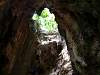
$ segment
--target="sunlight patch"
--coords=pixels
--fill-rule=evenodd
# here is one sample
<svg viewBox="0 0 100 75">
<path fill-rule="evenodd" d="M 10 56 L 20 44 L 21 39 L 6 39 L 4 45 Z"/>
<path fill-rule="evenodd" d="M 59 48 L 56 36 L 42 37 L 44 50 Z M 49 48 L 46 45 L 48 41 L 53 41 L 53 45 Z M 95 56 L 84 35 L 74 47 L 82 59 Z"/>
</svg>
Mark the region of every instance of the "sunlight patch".
<svg viewBox="0 0 100 75">
<path fill-rule="evenodd" d="M 33 17 L 32 15 L 32 18 L 35 22 L 35 26 L 36 30 L 41 32 L 42 33 L 54 33 L 58 32 L 58 27 L 57 29 L 58 24 L 56 23 L 54 14 L 52 12 L 51 14 L 48 8 L 44 8 L 44 9 L 39 16 L 37 13 L 34 13 Z"/>
</svg>

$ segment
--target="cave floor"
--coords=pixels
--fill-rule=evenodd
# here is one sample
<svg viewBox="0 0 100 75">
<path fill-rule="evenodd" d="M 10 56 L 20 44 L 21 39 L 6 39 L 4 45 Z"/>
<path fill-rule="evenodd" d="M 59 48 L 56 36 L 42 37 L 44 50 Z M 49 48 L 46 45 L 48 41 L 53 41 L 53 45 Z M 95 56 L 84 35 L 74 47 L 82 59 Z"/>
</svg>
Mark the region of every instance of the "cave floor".
<svg viewBox="0 0 100 75">
<path fill-rule="evenodd" d="M 39 43 L 40 43 L 37 47 L 36 53 L 36 57 L 35 61 L 33 61 L 32 67 L 31 69 L 31 73 L 28 75 L 72 75 L 73 70 L 72 69 L 70 58 L 70 57 L 68 53 L 66 43 L 64 39 L 63 40 L 59 33 L 58 34 L 54 35 L 56 34 L 52 35 L 47 35 L 37 38 L 39 39 Z"/>
</svg>

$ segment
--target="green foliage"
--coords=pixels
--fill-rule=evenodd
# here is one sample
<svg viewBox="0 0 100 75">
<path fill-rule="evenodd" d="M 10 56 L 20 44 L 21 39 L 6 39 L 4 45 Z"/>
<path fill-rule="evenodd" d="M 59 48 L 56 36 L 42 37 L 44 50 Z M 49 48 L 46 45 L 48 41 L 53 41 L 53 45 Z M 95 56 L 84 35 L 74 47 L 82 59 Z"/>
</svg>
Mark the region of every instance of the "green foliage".
<svg viewBox="0 0 100 75">
<path fill-rule="evenodd" d="M 53 33 L 57 31 L 57 24 L 55 20 L 55 17 L 53 13 L 50 13 L 50 12 L 48 8 L 44 8 L 44 9 L 41 14 L 40 16 L 35 13 L 32 18 L 34 20 L 36 20 L 34 21 L 38 24 L 36 25 L 39 25 L 39 29 L 45 31 L 47 33 Z"/>
<path fill-rule="evenodd" d="M 38 20 L 39 16 L 35 13 L 32 17 L 33 20 Z"/>
<path fill-rule="evenodd" d="M 44 9 L 41 14 L 42 17 L 44 18 L 48 17 L 50 13 L 48 8 L 44 8 Z"/>
</svg>

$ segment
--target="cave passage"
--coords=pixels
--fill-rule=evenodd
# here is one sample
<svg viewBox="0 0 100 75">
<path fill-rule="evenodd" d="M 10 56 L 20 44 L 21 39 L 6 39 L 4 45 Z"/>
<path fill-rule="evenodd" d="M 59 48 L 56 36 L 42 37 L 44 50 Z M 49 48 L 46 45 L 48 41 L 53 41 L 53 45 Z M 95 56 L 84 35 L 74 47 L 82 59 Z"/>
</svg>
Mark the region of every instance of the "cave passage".
<svg viewBox="0 0 100 75">
<path fill-rule="evenodd" d="M 55 20 L 55 16 L 52 12 L 51 14 L 48 8 L 44 8 L 44 9 L 39 16 L 36 12 L 35 12 L 32 17 L 32 19 L 34 22 L 34 28 L 31 30 L 35 31 L 33 32 L 36 33 L 37 41 L 38 39 L 39 45 L 37 47 L 36 56 L 37 54 L 38 60 L 36 61 L 38 61 L 39 65 L 37 66 L 34 65 L 34 62 L 32 65 L 32 75 L 72 75 L 73 70 L 72 69 L 70 58 L 69 54 L 68 53 L 66 43 L 64 37 L 63 39 L 61 35 L 60 37 L 60 34 L 58 30 L 58 25 L 56 21 Z M 35 64 L 37 64 L 37 62 L 36 62 Z"/>
</svg>

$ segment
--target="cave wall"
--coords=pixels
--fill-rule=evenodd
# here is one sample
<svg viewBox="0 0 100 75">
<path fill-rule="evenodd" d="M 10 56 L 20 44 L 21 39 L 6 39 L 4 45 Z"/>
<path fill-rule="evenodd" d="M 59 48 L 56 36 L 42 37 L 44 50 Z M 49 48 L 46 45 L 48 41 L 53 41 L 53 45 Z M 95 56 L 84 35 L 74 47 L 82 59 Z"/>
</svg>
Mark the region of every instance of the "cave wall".
<svg viewBox="0 0 100 75">
<path fill-rule="evenodd" d="M 99 62 L 100 64 L 99 58 L 100 54 L 99 53 L 99 44 L 100 46 L 99 40 L 100 42 L 99 37 L 100 39 L 99 33 L 100 35 L 99 28 L 99 8 L 98 10 L 99 6 L 98 1 L 71 1 L 73 2 L 69 1 L 62 1 L 55 6 L 58 10 L 55 15 L 58 15 L 57 19 L 59 24 L 59 30 L 63 32 L 61 33 L 66 39 L 66 40 L 68 47 L 69 52 L 71 57 L 72 63 L 73 65 L 74 63 L 73 69 L 75 66 L 75 68 L 79 73 L 76 73 L 76 75 L 80 74 L 85 75 L 99 75 L 100 73 L 99 64 L 100 66 Z M 61 6 L 61 7 L 59 6 L 60 4 Z M 65 6 L 66 4 L 66 8 Z M 57 6 L 59 7 L 56 7 Z M 64 35 L 65 34 L 67 35 Z"/>
<path fill-rule="evenodd" d="M 30 12 L 30 9 L 23 8 L 24 6 L 24 5 L 23 1 L 19 3 L 19 1 L 17 0 L 15 2 L 11 1 L 7 1 L 5 0 L 0 2 L 2 6 L 1 9 L 1 14 L 0 19 L 1 17 L 0 24 L 0 68 L 1 66 L 0 71 L 1 75 L 6 75 L 7 73 L 7 75 L 11 73 L 13 75 L 17 73 L 20 73 L 20 74 L 21 75 L 21 72 L 25 71 L 27 69 L 22 67 L 24 67 L 27 66 L 28 68 L 27 63 L 28 65 L 30 61 L 29 57 L 30 59 L 32 55 L 32 51 L 33 47 L 37 47 L 34 45 L 37 45 L 37 41 L 34 41 L 35 36 L 34 35 L 31 31 L 29 27 L 30 17 L 31 19 L 30 14 L 31 16 L 34 14 L 32 14 L 34 11 L 32 7 L 31 13 L 29 13 L 27 12 Z M 20 64 L 23 63 L 24 65 Z M 35 44 L 32 43 L 36 42 L 35 43 Z M 30 1 L 29 3 L 31 3 Z M 24 10 L 26 11 L 23 11 Z M 27 13 L 27 16 L 26 14 Z M 17 70 L 18 69 L 20 70 Z"/>
<path fill-rule="evenodd" d="M 100 47 L 99 49 L 100 41 L 100 35 L 99 37 L 100 32 L 99 19 L 100 21 L 99 14 L 100 10 L 99 8 L 100 6 L 99 1 L 95 0 L 71 0 L 50 0 L 52 1 L 46 0 L 1 0 L 0 3 L 0 61 L 0 67 L 1 67 L 0 71 L 4 71 L 4 73 L 15 75 L 25 75 L 28 68 L 30 64 L 31 60 L 32 52 L 34 48 L 35 47 L 36 47 L 38 43 L 35 38 L 35 36 L 31 31 L 29 24 L 31 17 L 32 16 L 34 11 L 37 10 L 37 11 L 44 7 L 46 7 L 50 8 L 51 12 L 53 12 L 54 13 L 56 17 L 56 21 L 57 21 L 59 25 L 58 28 L 60 32 L 60 33 L 66 40 L 66 42 L 68 46 L 69 54 L 70 54 L 73 67 L 76 71 L 75 70 L 76 75 L 99 75 L 100 73 L 100 58 L 99 60 L 100 54 Z"/>
</svg>

